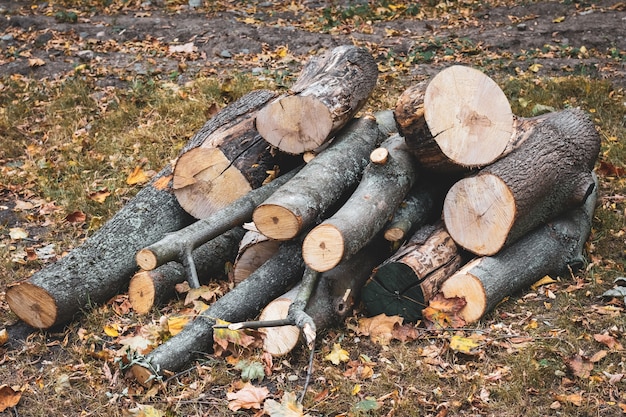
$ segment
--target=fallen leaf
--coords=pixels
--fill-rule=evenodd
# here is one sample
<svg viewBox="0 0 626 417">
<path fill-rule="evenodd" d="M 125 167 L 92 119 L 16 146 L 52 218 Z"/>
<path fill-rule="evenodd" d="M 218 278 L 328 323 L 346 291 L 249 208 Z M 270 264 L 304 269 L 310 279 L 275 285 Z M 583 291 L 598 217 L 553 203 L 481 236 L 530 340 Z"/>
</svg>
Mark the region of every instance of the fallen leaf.
<svg viewBox="0 0 626 417">
<path fill-rule="evenodd" d="M 169 183 L 173 176 L 169 175 L 170 176 L 164 176 L 159 178 L 153 183 L 153 187 L 158 190 L 162 190 L 166 189 L 169 185 Z"/>
<path fill-rule="evenodd" d="M 594 336 L 593 336 L 596 341 L 605 345 L 609 348 L 613 350 L 623 350 L 623 347 L 620 342 L 618 342 L 615 338 L 611 336 L 607 333 L 602 333 L 604 334 L 594 334 Z"/>
<path fill-rule="evenodd" d="M 309 417 L 309 415 L 304 413 L 302 404 L 297 402 L 297 398 L 295 393 L 287 391 L 283 395 L 280 403 L 272 399 L 265 401 L 263 410 L 265 414 L 269 415 L 271 417 Z"/>
<path fill-rule="evenodd" d="M 223 295 L 223 291 L 219 284 L 215 283 L 210 284 L 201 286 L 198 288 L 189 289 L 186 296 L 184 301 L 184 305 L 188 305 L 192 303 L 197 300 L 202 299 L 210 303 L 214 302 L 218 298 Z"/>
<path fill-rule="evenodd" d="M 226 353 L 232 351 L 237 347 L 250 349 L 262 346 L 263 340 L 263 334 L 260 332 L 247 329 L 243 330 L 231 330 L 227 328 L 216 328 L 214 331 L 214 354 L 217 356 L 222 356 Z M 225 325 L 231 323 L 217 318 L 216 323 L 218 325 Z"/>
<path fill-rule="evenodd" d="M 605 350 L 600 350 L 590 357 L 589 360 L 592 363 L 597 363 L 608 355 L 608 352 Z"/>
<path fill-rule="evenodd" d="M 543 67 L 543 65 L 535 63 L 535 64 L 530 65 L 528 69 L 529 69 L 529 71 L 536 73 Z"/>
<path fill-rule="evenodd" d="M 589 377 L 593 368 L 593 364 L 588 358 L 583 356 L 579 354 L 575 354 L 570 357 L 565 359 L 565 363 L 572 373 L 576 376 L 584 379 Z"/>
<path fill-rule="evenodd" d="M 581 406 L 583 402 L 582 394 L 578 393 L 573 393 L 575 394 L 561 395 L 557 395 L 555 399 L 561 402 L 567 402 L 572 404 L 576 406 Z"/>
<path fill-rule="evenodd" d="M 11 407 L 16 406 L 19 402 L 21 398 L 22 393 L 19 391 L 17 391 L 5 384 L 0 386 L 0 413 Z"/>
<path fill-rule="evenodd" d="M 141 335 L 136 335 L 123 338 L 117 341 L 122 345 L 122 348 L 118 350 L 118 355 L 125 355 L 128 350 L 144 355 L 148 353 L 152 350 L 154 346 L 154 342 L 146 337 Z"/>
<path fill-rule="evenodd" d="M 530 288 L 534 291 L 535 291 L 540 287 L 548 284 L 558 282 L 549 276 L 548 275 L 544 276 L 544 277 L 532 284 Z"/>
<path fill-rule="evenodd" d="M 0 346 L 1 346 L 6 343 L 9 339 L 9 337 L 8 333 L 6 329 L 2 329 L 1 331 L 0 329 Z"/>
<path fill-rule="evenodd" d="M 129 185 L 143 184 L 149 180 L 148 176 L 139 165 L 138 167 L 135 167 L 132 173 L 127 177 L 126 182 Z"/>
<path fill-rule="evenodd" d="M 359 335 L 369 336 L 373 341 L 386 346 L 392 340 L 394 328 L 403 324 L 403 318 L 399 316 L 388 316 L 383 313 L 370 318 L 363 318 L 359 320 L 357 331 Z"/>
<path fill-rule="evenodd" d="M 43 60 L 39 58 L 29 58 L 28 61 L 30 67 L 40 67 L 46 65 L 46 62 Z"/>
<path fill-rule="evenodd" d="M 339 343 L 335 343 L 330 353 L 326 355 L 324 359 L 331 362 L 335 365 L 339 365 L 341 362 L 345 362 L 349 360 L 349 353 L 343 349 L 341 347 Z"/>
<path fill-rule="evenodd" d="M 419 333 L 415 326 L 411 324 L 405 324 L 400 326 L 394 326 L 392 333 L 392 338 L 403 342 L 416 340 L 419 336 Z"/>
<path fill-rule="evenodd" d="M 18 227 L 14 228 L 10 228 L 9 231 L 9 235 L 12 240 L 19 240 L 24 239 L 28 237 L 28 233 L 25 229 Z"/>
<path fill-rule="evenodd" d="M 119 325 L 115 324 L 108 324 L 104 326 L 104 333 L 109 336 L 112 337 L 118 337 L 119 335 Z"/>
<path fill-rule="evenodd" d="M 439 293 L 429 301 L 429 306 L 425 308 L 422 312 L 423 317 L 428 327 L 433 328 L 446 328 L 450 327 L 455 328 L 463 327 L 465 322 L 458 314 L 462 308 L 467 304 L 463 297 L 459 297 L 445 298 L 442 293 Z"/>
<path fill-rule="evenodd" d="M 483 345 L 484 341 L 484 336 L 475 334 L 470 337 L 466 337 L 459 335 L 455 335 L 451 337 L 450 342 L 450 348 L 457 352 L 469 355 L 478 355 L 481 351 L 479 348 Z"/>
<path fill-rule="evenodd" d="M 260 409 L 263 402 L 269 394 L 269 390 L 264 387 L 256 387 L 248 382 L 244 384 L 243 388 L 236 392 L 231 392 L 227 393 L 227 398 L 229 401 L 228 408 L 234 411 L 241 409 Z"/>
<path fill-rule="evenodd" d="M 128 410 L 131 417 L 163 417 L 167 414 L 163 411 L 159 410 L 152 406 L 148 405 L 144 405 L 138 404 L 138 406 L 134 408 Z"/>
<path fill-rule="evenodd" d="M 81 211 L 75 211 L 65 216 L 65 220 L 70 223 L 81 223 L 85 221 L 86 219 L 86 214 Z"/>
<path fill-rule="evenodd" d="M 179 333 L 188 324 L 190 320 L 190 316 L 174 315 L 176 316 L 171 316 L 167 318 L 167 326 L 169 333 L 173 336 Z"/>
<path fill-rule="evenodd" d="M 257 379 L 261 382 L 265 376 L 265 369 L 263 364 L 257 361 L 253 361 L 241 360 L 235 365 L 235 369 L 241 370 L 241 377 L 243 381 L 251 381 Z"/>
<path fill-rule="evenodd" d="M 193 53 L 197 51 L 197 47 L 194 44 L 194 42 L 187 42 L 189 43 L 178 45 L 173 45 L 169 46 L 169 52 L 172 53 L 185 53 L 189 54 Z"/>
<path fill-rule="evenodd" d="M 111 194 L 111 192 L 106 188 L 103 189 L 89 194 L 88 195 L 89 199 L 102 204 Z"/>
<path fill-rule="evenodd" d="M 554 19 L 553 18 L 553 23 L 560 23 L 564 22 L 566 18 L 564 17 L 566 16 L 560 16 L 558 17 Z"/>
</svg>

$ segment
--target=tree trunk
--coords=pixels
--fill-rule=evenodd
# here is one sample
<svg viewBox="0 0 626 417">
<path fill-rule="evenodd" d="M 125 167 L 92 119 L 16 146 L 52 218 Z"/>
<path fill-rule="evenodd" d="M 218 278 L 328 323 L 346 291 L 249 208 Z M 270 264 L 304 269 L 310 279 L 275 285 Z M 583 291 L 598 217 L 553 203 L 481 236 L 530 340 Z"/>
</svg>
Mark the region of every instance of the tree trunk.
<svg viewBox="0 0 626 417">
<path fill-rule="evenodd" d="M 379 242 L 373 242 L 347 261 L 342 262 L 336 267 L 322 274 L 314 293 L 307 304 L 305 311 L 314 321 L 317 332 L 342 322 L 352 311 L 353 306 L 359 304 L 361 289 L 375 267 L 387 257 L 389 251 Z M 281 356 L 287 354 L 297 345 L 300 335 L 300 330 L 295 326 L 261 328 L 266 335 L 264 342 L 264 350 L 275 356 Z M 286 319 L 291 304 L 297 295 L 300 287 L 298 285 L 267 305 L 260 314 L 259 321 Z"/>
<path fill-rule="evenodd" d="M 363 248 L 381 230 L 397 208 L 412 186 L 417 176 L 414 160 L 403 148 L 404 140 L 400 135 L 394 135 L 385 141 L 382 146 L 388 153 L 388 160 L 382 163 L 369 163 L 357 188 L 344 205 L 331 217 L 327 219 L 308 233 L 303 242 L 303 257 L 307 266 L 316 271 L 323 272 L 331 269 Z"/>
<path fill-rule="evenodd" d="M 12 311 L 21 319 L 32 327 L 44 329 L 67 322 L 78 312 L 107 301 L 112 297 L 126 290 L 129 280 L 137 268 L 134 258 L 134 253 L 146 245 L 160 239 L 166 234 L 180 229 L 190 224 L 194 220 L 180 206 L 168 186 L 171 175 L 171 168 L 167 166 L 127 204 L 80 246 L 55 263 L 47 266 L 26 280 L 9 287 L 6 292 L 6 299 Z"/>
<path fill-rule="evenodd" d="M 152 376 L 163 376 L 166 371 L 176 372 L 184 368 L 201 355 L 212 352 L 214 326 L 218 318 L 226 321 L 235 322 L 243 321 L 258 315 L 262 308 L 301 279 L 304 269 L 304 264 L 301 257 L 301 244 L 298 240 L 283 243 L 278 253 L 232 290 L 220 298 L 180 332 L 147 355 L 142 365 L 137 364 L 132 367 L 133 374 L 140 384 L 148 385 Z"/>
<path fill-rule="evenodd" d="M 170 261 L 180 260 L 182 254 L 186 250 L 191 250 L 229 230 L 250 220 L 254 209 L 277 189 L 293 177 L 298 171 L 293 170 L 263 186 L 250 192 L 208 217 L 200 220 L 183 229 L 170 233 L 155 243 L 138 251 L 136 255 L 136 262 L 143 270 L 152 270 L 161 265 Z"/>
<path fill-rule="evenodd" d="M 175 286 L 187 280 L 185 268 L 179 262 L 169 262 L 151 271 L 141 271 L 135 274 L 130 281 L 128 290 L 129 300 L 135 312 L 139 314 L 146 314 L 156 307 L 176 296 Z M 236 227 L 195 249 L 192 254 L 198 275 L 202 283 L 206 283 L 209 279 L 225 275 L 225 267 L 228 262 L 233 262 L 236 256 L 239 243 L 244 235 L 245 231 L 242 227 Z"/>
<path fill-rule="evenodd" d="M 591 173 L 599 151 L 600 138 L 589 116 L 578 108 L 547 114 L 535 125 L 521 145 L 505 157 L 483 169 L 476 175 L 459 181 L 451 187 L 444 201 L 443 215 L 447 229 L 454 240 L 461 246 L 478 255 L 492 255 L 536 227 L 572 207 L 581 204 L 595 187 Z"/>
<path fill-rule="evenodd" d="M 313 57 L 305 66 L 288 96 L 279 98 L 263 108 L 259 113 L 256 120 L 256 126 L 260 134 L 267 142 L 288 153 L 298 154 L 317 149 L 330 139 L 334 133 L 346 125 L 365 103 L 375 86 L 378 74 L 377 64 L 367 50 L 350 45 L 335 47 L 320 57 Z"/>
<path fill-rule="evenodd" d="M 552 274 L 556 275 L 564 271 L 569 267 L 576 267 L 584 264 L 583 252 L 585 243 L 589 237 L 597 198 L 597 187 L 594 192 L 588 197 L 584 205 L 571 210 L 551 222 L 532 231 L 510 246 L 493 256 L 477 258 L 467 264 L 442 284 L 441 292 L 446 298 L 464 297 L 467 304 L 458 314 L 468 323 L 477 321 L 485 314 L 490 311 L 503 299 L 529 287 L 544 276 Z"/>
<path fill-rule="evenodd" d="M 419 229 L 395 254 L 374 270 L 371 278 L 364 287 L 362 298 L 368 314 L 372 316 L 383 313 L 390 316 L 397 315 L 404 317 L 408 321 L 416 321 L 421 318 L 423 309 L 428 305 L 428 301 L 437 293 L 441 283 L 453 274 L 459 268 L 463 261 L 461 252 L 441 224 L 434 226 L 425 226 Z"/>
<path fill-rule="evenodd" d="M 276 97 L 275 93 L 259 89 L 250 93 L 225 108 L 213 118 L 191 139 L 191 143 L 177 160 L 174 170 L 173 186 L 176 197 L 183 208 L 189 213 L 198 219 L 207 217 L 253 189 L 260 187 L 268 177 L 268 173 L 275 171 L 279 165 L 286 165 L 282 171 L 288 170 L 289 164 L 281 160 L 280 156 L 257 132 L 254 125 L 255 118 L 259 110 Z"/>
<path fill-rule="evenodd" d="M 273 239 L 285 240 L 294 238 L 304 229 L 314 224 L 330 207 L 341 199 L 345 193 L 357 184 L 368 161 L 369 154 L 383 140 L 374 118 L 366 117 L 354 121 L 343 129 L 330 146 L 313 159 L 287 184 L 279 189 L 269 198 L 254 210 L 253 219 L 256 226 L 261 233 Z"/>
<path fill-rule="evenodd" d="M 384 238 L 391 242 L 403 242 L 408 236 L 426 223 L 433 214 L 436 198 L 432 190 L 422 184 L 416 184 L 407 195 L 398 208 L 384 230 Z"/>
<path fill-rule="evenodd" d="M 270 239 L 256 230 L 253 224 L 245 224 L 246 228 L 251 227 L 254 229 L 249 229 L 241 240 L 236 260 L 233 266 L 232 276 L 235 284 L 239 283 L 245 279 L 276 253 L 280 246 L 280 241 Z"/>
<path fill-rule="evenodd" d="M 514 118 L 507 98 L 495 82 L 482 72 L 471 68 L 456 65 L 439 72 L 429 83 L 423 83 L 410 87 L 399 97 L 395 110 L 400 133 L 406 138 L 407 144 L 423 167 L 440 171 L 456 171 L 485 166 L 500 158 L 510 151 L 510 143 L 514 130 Z"/>
</svg>

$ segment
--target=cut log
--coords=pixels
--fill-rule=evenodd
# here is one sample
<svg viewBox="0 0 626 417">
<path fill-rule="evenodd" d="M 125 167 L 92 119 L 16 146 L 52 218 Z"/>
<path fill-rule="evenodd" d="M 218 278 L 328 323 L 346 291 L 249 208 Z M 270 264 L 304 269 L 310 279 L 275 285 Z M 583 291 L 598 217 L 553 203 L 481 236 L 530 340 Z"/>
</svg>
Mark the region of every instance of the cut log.
<svg viewBox="0 0 626 417">
<path fill-rule="evenodd" d="M 232 290 L 220 298 L 180 332 L 148 354 L 143 362 L 132 367 L 132 373 L 140 384 L 149 385 L 154 377 L 162 376 L 167 371 L 175 372 L 184 368 L 201 355 L 212 352 L 214 326 L 217 318 L 232 322 L 242 321 L 255 317 L 271 301 L 285 292 L 302 278 L 304 266 L 301 256 L 301 241 L 295 240 L 282 244 L 278 253 Z"/>
<path fill-rule="evenodd" d="M 315 291 L 310 298 L 305 311 L 313 320 L 318 332 L 323 329 L 341 323 L 359 301 L 362 286 L 369 277 L 373 269 L 387 257 L 389 251 L 379 242 L 369 245 L 354 256 L 331 270 L 323 273 L 320 278 Z M 261 328 L 266 335 L 264 342 L 264 350 L 276 357 L 285 355 L 295 348 L 300 338 L 300 330 L 295 326 Z M 300 290 L 298 285 L 266 306 L 260 314 L 260 321 L 285 319 L 292 303 Z"/>
<path fill-rule="evenodd" d="M 468 263 L 442 284 L 441 292 L 446 298 L 463 297 L 467 303 L 458 314 L 468 323 L 477 321 L 496 306 L 503 299 L 527 288 L 546 275 L 558 275 L 569 268 L 575 269 L 584 264 L 584 246 L 590 233 L 597 196 L 597 186 L 583 205 L 571 210 L 551 222 L 532 231 L 510 246 L 490 257 L 480 257 Z"/>
<path fill-rule="evenodd" d="M 280 246 L 280 241 L 270 239 L 258 231 L 252 222 L 243 226 L 248 230 L 241 240 L 235 262 L 233 266 L 232 275 L 233 281 L 236 285 L 245 279 L 276 253 Z"/>
<path fill-rule="evenodd" d="M 253 221 L 260 232 L 273 239 L 286 240 L 298 236 L 302 230 L 312 226 L 332 206 L 340 200 L 348 190 L 352 190 L 357 184 L 368 161 L 369 154 L 383 140 L 374 118 L 366 117 L 354 121 L 344 128 L 330 146 L 313 159 L 287 184 L 279 189 L 269 198 L 254 210 Z"/>
<path fill-rule="evenodd" d="M 435 201 L 436 197 L 434 192 L 422 184 L 416 184 L 407 195 L 394 214 L 390 222 L 385 226 L 384 233 L 384 238 L 391 242 L 402 242 L 419 228 L 425 224 L 433 214 L 433 210 L 435 206 Z"/>
<path fill-rule="evenodd" d="M 182 209 L 169 188 L 172 167 L 165 168 L 128 203 L 80 246 L 72 250 L 67 256 L 37 272 L 28 279 L 10 286 L 6 292 L 6 299 L 12 311 L 22 320 L 33 327 L 44 329 L 68 322 L 78 311 L 85 311 L 94 305 L 104 303 L 114 296 L 126 290 L 131 277 L 137 270 L 133 254 L 145 245 L 160 240 L 165 234 L 181 229 L 195 220 Z"/>
<path fill-rule="evenodd" d="M 186 281 L 186 272 L 183 266 L 177 262 L 169 262 L 151 271 L 141 271 L 135 274 L 130 281 L 128 290 L 129 300 L 134 311 L 139 314 L 147 314 L 154 308 L 173 298 L 176 294 L 175 285 Z M 192 254 L 201 284 L 207 283 L 209 279 L 226 275 L 226 264 L 235 260 L 240 242 L 246 231 L 241 227 L 236 227 L 211 240 L 195 249 Z"/>
<path fill-rule="evenodd" d="M 508 101 L 503 92 L 493 80 L 482 72 L 468 67 L 455 65 L 440 72 L 429 82 L 411 86 L 399 97 L 395 110 L 400 133 L 406 138 L 407 144 L 423 167 L 440 171 L 455 171 L 485 166 L 500 158 L 510 151 L 510 144 L 514 131 L 514 118 Z"/>
<path fill-rule="evenodd" d="M 572 207 L 580 205 L 594 188 L 591 172 L 599 152 L 600 138 L 591 120 L 586 113 L 579 109 L 568 109 L 544 115 L 534 126 L 522 144 L 505 157 L 480 171 L 477 175 L 460 180 L 452 186 L 445 198 L 443 212 L 446 227 L 454 240 L 461 246 L 478 255 L 493 255 L 534 228 Z"/>
<path fill-rule="evenodd" d="M 403 148 L 404 140 L 400 135 L 394 135 L 385 141 L 382 145 L 389 153 L 386 163 L 380 164 L 371 162 L 367 167 L 357 188 L 344 205 L 332 216 L 310 231 L 305 238 L 303 244 L 303 257 L 307 266 L 316 271 L 325 272 L 337 266 L 341 261 L 349 258 L 370 242 L 378 234 L 395 211 L 412 186 L 417 176 L 415 162 Z"/>
<path fill-rule="evenodd" d="M 376 62 L 367 50 L 350 45 L 345 45 L 329 50 L 323 55 L 309 60 L 291 89 L 289 96 L 279 98 L 261 109 L 256 119 L 256 127 L 265 140 L 279 149 L 292 154 L 299 154 L 316 149 L 332 138 L 333 134 L 347 124 L 366 102 L 376 84 L 378 70 Z"/>
<path fill-rule="evenodd" d="M 437 293 L 441 283 L 451 276 L 463 264 L 463 255 L 441 224 L 434 226 L 430 225 L 420 228 L 395 254 L 374 270 L 373 274 L 364 287 L 362 299 L 368 314 L 374 316 L 383 313 L 390 316 L 397 315 L 401 316 L 408 321 L 416 321 L 421 318 L 423 309 L 427 306 L 430 299 Z"/>
<path fill-rule="evenodd" d="M 194 249 L 206 242 L 233 228 L 251 220 L 253 210 L 262 202 L 268 198 L 273 192 L 288 181 L 296 174 L 298 170 L 294 170 L 257 189 L 253 190 L 207 218 L 198 221 L 184 228 L 169 234 L 153 244 L 138 251 L 136 255 L 136 262 L 143 270 L 152 270 L 161 265 L 170 261 L 179 260 L 185 251 Z"/>
<path fill-rule="evenodd" d="M 277 95 L 261 89 L 250 93 L 225 108 L 209 121 L 196 134 L 177 160 L 174 170 L 173 187 L 176 197 L 183 208 L 190 214 L 199 219 L 207 217 L 253 189 L 260 187 L 268 177 L 278 170 L 287 171 L 291 165 L 263 139 L 256 130 L 254 123 L 258 111 Z"/>
</svg>

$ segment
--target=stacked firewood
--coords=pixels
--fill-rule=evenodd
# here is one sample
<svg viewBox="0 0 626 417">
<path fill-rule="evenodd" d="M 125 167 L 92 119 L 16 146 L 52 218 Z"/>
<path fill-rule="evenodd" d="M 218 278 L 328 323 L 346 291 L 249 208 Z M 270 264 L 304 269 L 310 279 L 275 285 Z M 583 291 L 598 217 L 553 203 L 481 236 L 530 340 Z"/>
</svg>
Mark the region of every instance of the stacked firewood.
<svg viewBox="0 0 626 417">
<path fill-rule="evenodd" d="M 267 91 L 253 91 L 217 114 L 186 145 L 174 164 L 163 169 L 137 196 L 82 245 L 62 259 L 7 289 L 6 298 L 12 310 L 31 327 L 48 328 L 66 322 L 86 306 L 102 302 L 127 289 L 135 311 L 145 313 L 174 296 L 174 286 L 186 280 L 194 288 L 223 273 L 225 263 L 234 262 L 235 287 L 211 306 L 181 332 L 149 354 L 144 364 L 132 369 L 140 383 L 166 371 L 178 371 L 200 354 L 210 351 L 216 320 L 238 322 L 258 317 L 265 332 L 265 350 L 282 355 L 294 348 L 301 334 L 340 322 L 362 298 L 367 314 L 398 314 L 415 321 L 434 296 L 464 297 L 466 305 L 460 313 L 466 322 L 476 321 L 503 299 L 548 274 L 556 274 L 581 261 L 595 203 L 597 183 L 593 169 L 600 147 L 600 138 L 586 112 L 572 108 L 527 119 L 514 116 L 502 90 L 484 73 L 461 65 L 447 68 L 427 82 L 409 87 L 400 97 L 395 109 L 356 118 L 377 83 L 377 66 L 371 55 L 361 47 L 341 46 L 309 60 L 291 91 L 282 95 Z M 280 321 L 294 326 L 274 327 Z"/>
</svg>

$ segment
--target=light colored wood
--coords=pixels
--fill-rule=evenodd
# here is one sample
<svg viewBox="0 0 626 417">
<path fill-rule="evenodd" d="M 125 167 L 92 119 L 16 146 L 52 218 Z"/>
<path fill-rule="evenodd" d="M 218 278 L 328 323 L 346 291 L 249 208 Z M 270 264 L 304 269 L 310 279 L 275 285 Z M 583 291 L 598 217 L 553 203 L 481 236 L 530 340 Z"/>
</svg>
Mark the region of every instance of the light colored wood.
<svg viewBox="0 0 626 417">
<path fill-rule="evenodd" d="M 278 327 L 269 327 L 260 329 L 265 335 L 263 346 L 264 350 L 274 356 L 282 356 L 287 354 L 297 345 L 300 335 L 300 329 L 296 326 L 280 326 Z M 259 321 L 276 320 L 287 318 L 288 312 L 291 305 L 298 292 L 292 290 L 269 303 L 262 311 L 259 317 Z"/>
<path fill-rule="evenodd" d="M 12 287 L 20 290 L 18 291 L 12 290 L 10 285 L 6 295 L 6 299 L 13 312 L 24 321 L 31 326 L 36 328 L 47 329 L 57 323 L 58 312 L 55 297 L 43 288 L 28 282 L 19 283 L 19 287 Z"/>
<path fill-rule="evenodd" d="M 248 230 L 242 239 L 237 257 L 233 266 L 232 277 L 235 284 L 239 283 L 245 279 L 253 272 L 274 255 L 278 250 L 281 242 L 277 240 L 271 240 L 254 228 L 254 230 Z M 254 227 L 254 224 L 247 224 L 246 227 Z"/>
<path fill-rule="evenodd" d="M 265 235 L 278 240 L 286 240 L 291 239 L 297 236 L 302 228 L 302 218 L 297 212 L 293 210 L 278 204 L 273 204 L 269 202 L 265 202 L 255 209 L 253 216 L 253 220 L 257 228 Z"/>
<path fill-rule="evenodd" d="M 314 270 L 321 272 L 327 271 L 335 267 L 343 259 L 345 246 L 342 232 L 334 224 L 321 224 L 308 233 L 303 243 L 303 257 L 307 265 Z"/>
<path fill-rule="evenodd" d="M 147 314 L 153 308 L 156 294 L 156 290 L 153 279 L 151 277 L 149 271 L 140 271 L 131 278 L 128 291 L 129 299 L 134 311 L 138 314 Z"/>
<path fill-rule="evenodd" d="M 388 150 L 385 148 L 376 148 L 370 155 L 370 160 L 372 163 L 379 164 L 384 164 L 387 162 L 389 154 Z"/>
<path fill-rule="evenodd" d="M 136 262 L 139 267 L 144 270 L 151 270 L 155 269 L 158 265 L 158 260 L 154 253 L 149 250 L 144 248 L 137 252 L 135 259 Z"/>
</svg>

